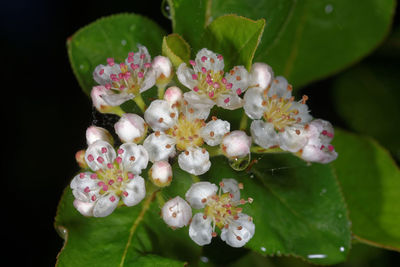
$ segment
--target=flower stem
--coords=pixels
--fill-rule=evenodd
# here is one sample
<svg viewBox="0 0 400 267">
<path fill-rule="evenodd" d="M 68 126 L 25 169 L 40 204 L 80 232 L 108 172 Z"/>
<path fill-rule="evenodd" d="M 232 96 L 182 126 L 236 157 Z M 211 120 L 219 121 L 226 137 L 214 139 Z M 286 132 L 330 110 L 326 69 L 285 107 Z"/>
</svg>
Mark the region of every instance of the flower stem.
<svg viewBox="0 0 400 267">
<path fill-rule="evenodd" d="M 263 153 L 283 153 L 288 152 L 283 150 L 278 147 L 274 148 L 270 148 L 266 149 L 258 146 L 252 146 L 250 149 L 251 152 L 254 153 L 262 154 Z"/>
<path fill-rule="evenodd" d="M 133 99 L 137 105 L 141 110 L 143 112 L 145 111 L 146 107 L 146 105 L 140 93 L 133 98 Z"/>
<path fill-rule="evenodd" d="M 200 181 L 200 180 L 198 176 L 191 174 L 191 176 L 193 183 L 201 182 Z"/>
<path fill-rule="evenodd" d="M 243 112 L 242 117 L 240 123 L 239 129 L 242 130 L 246 130 L 248 122 L 248 118 L 244 111 Z"/>
<path fill-rule="evenodd" d="M 161 84 L 163 85 L 159 85 L 157 86 L 158 92 L 158 97 L 159 99 L 163 99 L 165 90 L 166 84 Z"/>
</svg>

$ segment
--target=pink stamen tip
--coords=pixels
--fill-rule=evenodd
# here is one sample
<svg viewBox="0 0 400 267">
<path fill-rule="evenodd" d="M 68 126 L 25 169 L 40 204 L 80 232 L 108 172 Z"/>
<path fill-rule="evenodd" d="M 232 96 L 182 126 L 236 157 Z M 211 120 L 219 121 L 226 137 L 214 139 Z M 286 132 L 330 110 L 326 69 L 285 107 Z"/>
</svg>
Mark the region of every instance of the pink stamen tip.
<svg viewBox="0 0 400 267">
<path fill-rule="evenodd" d="M 97 179 L 98 178 L 97 174 L 94 173 L 90 175 L 90 178 L 93 179 Z"/>
<path fill-rule="evenodd" d="M 119 79 L 123 79 L 124 78 L 124 74 L 123 73 L 119 73 L 118 76 Z"/>
<path fill-rule="evenodd" d="M 240 88 L 239 87 L 236 91 L 236 92 L 239 96 L 242 92 Z"/>
<path fill-rule="evenodd" d="M 207 81 L 208 85 L 212 86 L 213 84 L 212 80 L 210 79 L 208 80 Z"/>
<path fill-rule="evenodd" d="M 226 84 L 227 82 L 226 78 L 222 78 L 221 81 L 223 84 Z"/>
<path fill-rule="evenodd" d="M 103 75 L 104 73 L 104 69 L 102 69 L 99 71 L 99 75 Z"/>
<path fill-rule="evenodd" d="M 129 172 L 127 175 L 128 175 L 128 179 L 130 179 L 130 180 L 134 178 L 134 174 Z"/>
<path fill-rule="evenodd" d="M 328 137 L 333 138 L 334 134 L 333 136 L 333 133 L 328 132 L 327 135 Z"/>
<path fill-rule="evenodd" d="M 120 148 L 121 149 L 118 149 L 117 153 L 120 154 L 124 153 L 124 150 Z"/>
<path fill-rule="evenodd" d="M 329 151 L 331 151 L 331 153 L 334 149 L 335 148 L 331 145 L 328 146 Z"/>
<path fill-rule="evenodd" d="M 120 175 L 117 179 L 118 182 L 122 182 L 123 180 L 123 179 Z"/>
<path fill-rule="evenodd" d="M 124 85 L 122 85 L 118 88 L 121 90 L 127 89 L 126 88 L 126 86 Z"/>
<path fill-rule="evenodd" d="M 213 85 L 213 87 L 217 89 L 220 88 L 220 84 L 217 82 L 216 81 Z"/>
<path fill-rule="evenodd" d="M 80 173 L 79 176 L 82 180 L 85 176 L 85 174 L 84 173 Z"/>
<path fill-rule="evenodd" d="M 196 85 L 193 89 L 193 91 L 198 92 L 199 90 L 199 89 Z"/>
<path fill-rule="evenodd" d="M 121 157 L 117 157 L 116 160 L 116 161 L 119 165 L 120 163 L 121 165 L 122 159 Z"/>
<path fill-rule="evenodd" d="M 192 74 L 192 78 L 193 80 L 197 80 L 198 78 L 199 77 L 195 74 Z"/>
<path fill-rule="evenodd" d="M 86 187 L 84 190 L 85 193 L 89 193 L 91 191 L 89 187 Z"/>
<path fill-rule="evenodd" d="M 131 76 L 131 72 L 126 72 L 124 75 L 124 79 L 129 79 Z"/>
<path fill-rule="evenodd" d="M 109 180 L 108 184 L 111 185 L 114 183 L 114 180 L 110 179 L 112 180 Z"/>
<path fill-rule="evenodd" d="M 138 75 L 139 78 L 143 78 L 144 76 L 143 72 L 139 72 Z"/>
<path fill-rule="evenodd" d="M 140 59 L 144 59 L 146 55 L 145 54 L 141 54 L 140 57 Z"/>
<path fill-rule="evenodd" d="M 128 56 L 128 61 L 127 59 L 128 63 L 133 63 L 134 61 L 134 60 L 133 56 Z"/>
<path fill-rule="evenodd" d="M 90 156 L 89 154 L 87 158 L 89 162 L 92 162 L 94 159 L 93 155 L 90 154 Z"/>
<path fill-rule="evenodd" d="M 206 55 L 205 57 L 204 55 L 201 59 L 202 62 L 205 62 L 207 59 Z"/>
<path fill-rule="evenodd" d="M 224 103 L 228 103 L 230 100 L 229 96 L 228 99 L 227 97 L 224 101 Z"/>
<path fill-rule="evenodd" d="M 97 160 L 99 163 L 103 163 L 104 161 L 104 160 L 100 155 L 97 159 Z"/>
<path fill-rule="evenodd" d="M 119 67 L 120 65 L 120 69 L 121 69 L 126 67 L 125 63 L 120 63 Z"/>
<path fill-rule="evenodd" d="M 108 186 L 107 185 L 103 185 L 102 189 L 104 190 L 102 191 L 108 191 Z"/>
<path fill-rule="evenodd" d="M 208 72 L 207 71 L 205 67 L 202 67 L 201 70 L 204 74 Z"/>
<path fill-rule="evenodd" d="M 112 66 L 116 63 L 114 63 L 114 59 L 113 58 L 109 58 L 108 57 L 107 62 L 110 66 Z"/>
<path fill-rule="evenodd" d="M 128 55 L 129 57 L 133 57 L 134 56 L 134 52 L 129 52 Z"/>
<path fill-rule="evenodd" d="M 126 198 L 129 194 L 127 193 L 129 192 L 124 191 L 123 194 Z"/>
<path fill-rule="evenodd" d="M 189 62 L 192 66 L 196 66 L 196 65 L 195 61 L 191 60 L 189 60 Z"/>
<path fill-rule="evenodd" d="M 113 196 L 112 196 L 109 198 L 111 202 L 113 202 L 117 199 Z"/>
<path fill-rule="evenodd" d="M 231 89 L 233 85 L 232 83 L 228 83 L 226 86 L 227 89 Z"/>
<path fill-rule="evenodd" d="M 223 56 L 222 55 L 218 55 L 217 57 L 219 60 L 223 60 Z"/>
<path fill-rule="evenodd" d="M 324 130 L 320 133 L 323 135 L 327 135 L 327 131 L 325 130 Z"/>
<path fill-rule="evenodd" d="M 151 63 L 145 63 L 144 66 L 146 68 L 150 68 L 151 67 Z"/>
<path fill-rule="evenodd" d="M 99 187 L 100 186 L 101 187 L 105 185 L 106 184 L 102 181 L 101 181 L 97 183 Z"/>
<path fill-rule="evenodd" d="M 113 164 L 112 163 L 108 163 L 107 166 L 110 170 L 111 169 L 113 168 Z"/>
<path fill-rule="evenodd" d="M 97 199 L 95 195 L 94 194 L 91 198 L 92 201 L 96 201 L 96 199 Z"/>
<path fill-rule="evenodd" d="M 323 145 L 321 145 L 320 150 L 324 149 L 326 147 Z"/>
<path fill-rule="evenodd" d="M 107 83 L 109 84 L 105 84 L 105 88 L 108 90 L 112 89 L 111 88 L 111 84 Z"/>
<path fill-rule="evenodd" d="M 214 92 L 209 92 L 209 94 L 208 94 L 210 98 L 214 97 Z"/>
<path fill-rule="evenodd" d="M 107 151 L 108 151 L 106 147 L 102 147 L 101 150 L 102 153 L 107 153 Z"/>
</svg>

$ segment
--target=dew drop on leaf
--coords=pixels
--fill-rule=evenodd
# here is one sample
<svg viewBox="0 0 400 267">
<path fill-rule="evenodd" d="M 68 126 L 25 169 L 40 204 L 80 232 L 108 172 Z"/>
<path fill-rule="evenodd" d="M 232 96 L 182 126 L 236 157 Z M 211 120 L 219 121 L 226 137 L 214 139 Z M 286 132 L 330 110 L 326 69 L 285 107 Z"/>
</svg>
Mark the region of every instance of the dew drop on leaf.
<svg viewBox="0 0 400 267">
<path fill-rule="evenodd" d="M 171 19 L 171 9 L 169 5 L 167 0 L 163 0 L 161 6 L 161 11 L 164 16 L 168 19 Z"/>
<path fill-rule="evenodd" d="M 238 171 L 242 171 L 246 169 L 249 165 L 250 164 L 251 154 L 247 154 L 249 155 L 242 158 L 238 158 L 232 159 L 229 160 L 229 164 L 234 170 Z"/>
</svg>

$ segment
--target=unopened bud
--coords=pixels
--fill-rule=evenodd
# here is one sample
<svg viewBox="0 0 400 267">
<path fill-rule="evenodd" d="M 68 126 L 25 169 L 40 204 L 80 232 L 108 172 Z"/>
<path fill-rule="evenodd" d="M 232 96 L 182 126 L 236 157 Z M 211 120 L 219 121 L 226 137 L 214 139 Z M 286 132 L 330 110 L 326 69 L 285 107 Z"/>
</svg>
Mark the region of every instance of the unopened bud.
<svg viewBox="0 0 400 267">
<path fill-rule="evenodd" d="M 173 68 L 171 62 L 168 57 L 161 56 L 157 56 L 153 59 L 152 66 L 155 71 L 156 75 L 156 84 L 159 85 L 165 85 L 172 79 L 173 75 L 172 68 Z"/>
<path fill-rule="evenodd" d="M 274 73 L 273 72 L 272 68 L 268 65 L 264 63 L 254 63 L 252 66 L 250 74 L 251 76 L 251 85 L 257 86 L 263 89 L 267 88 L 271 81 L 272 81 Z"/>
<path fill-rule="evenodd" d="M 243 131 L 236 130 L 231 132 L 224 137 L 221 143 L 222 150 L 225 155 L 229 158 L 240 158 L 245 156 L 249 154 L 252 141 L 251 137 L 247 136 L 247 134 Z"/>
<path fill-rule="evenodd" d="M 86 135 L 87 145 L 89 146 L 95 142 L 99 140 L 102 140 L 107 142 L 113 145 L 114 141 L 112 136 L 105 128 L 94 126 L 89 126 L 86 131 Z"/>
<path fill-rule="evenodd" d="M 102 97 L 103 96 L 107 94 L 107 90 L 106 87 L 102 86 L 96 86 L 92 88 L 91 93 L 91 97 L 93 105 L 99 112 L 104 113 L 108 113 L 120 115 L 124 113 L 122 109 L 118 106 L 112 106 L 107 104 Z"/>
<path fill-rule="evenodd" d="M 162 217 L 166 224 L 172 227 L 176 228 L 180 228 L 189 224 L 189 222 L 192 216 L 192 210 L 190 206 L 185 200 L 178 196 L 170 200 L 165 203 L 162 209 Z"/>
<path fill-rule="evenodd" d="M 149 171 L 149 178 L 156 186 L 163 187 L 167 186 L 171 183 L 173 174 L 171 166 L 167 161 L 158 161 L 154 163 Z"/>
<path fill-rule="evenodd" d="M 167 89 L 164 94 L 164 99 L 171 105 L 173 105 L 177 103 L 177 102 L 181 102 L 183 98 L 183 94 L 180 88 L 176 87 L 177 86 L 172 86 Z"/>
<path fill-rule="evenodd" d="M 147 132 L 147 125 L 143 119 L 143 118 L 135 114 L 125 113 L 114 126 L 116 133 L 120 139 L 124 142 L 130 142 L 139 143 L 145 136 Z"/>
<path fill-rule="evenodd" d="M 87 151 L 83 150 L 78 150 L 80 151 L 76 152 L 75 157 L 76 161 L 80 167 L 84 169 L 84 168 L 88 168 L 88 166 L 85 159 L 85 152 Z"/>
</svg>

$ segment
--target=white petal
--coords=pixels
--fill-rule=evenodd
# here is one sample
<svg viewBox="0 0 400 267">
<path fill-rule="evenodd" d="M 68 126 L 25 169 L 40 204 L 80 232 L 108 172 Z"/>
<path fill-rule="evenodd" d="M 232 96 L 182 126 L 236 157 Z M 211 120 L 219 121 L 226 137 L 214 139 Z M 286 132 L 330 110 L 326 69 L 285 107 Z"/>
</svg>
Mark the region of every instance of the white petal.
<svg viewBox="0 0 400 267">
<path fill-rule="evenodd" d="M 231 91 L 236 93 L 237 92 L 242 93 L 246 91 L 249 85 L 249 74 L 244 66 L 235 66 L 232 70 L 225 75 L 227 82 L 232 84 L 232 86 Z"/>
<path fill-rule="evenodd" d="M 230 94 L 223 94 L 219 95 L 216 101 L 217 106 L 230 110 L 234 110 L 242 107 L 244 103 L 243 99 L 238 96 L 235 92 L 231 92 Z"/>
<path fill-rule="evenodd" d="M 208 145 L 212 146 L 219 145 L 221 142 L 224 135 L 230 131 L 230 123 L 226 121 L 218 119 L 216 120 L 212 120 L 207 123 L 206 126 L 201 129 L 200 135 Z"/>
<path fill-rule="evenodd" d="M 190 220 L 192 216 L 192 210 L 188 203 L 180 197 L 178 196 L 166 202 L 163 207 L 161 213 L 162 213 L 162 217 L 165 223 L 171 227 L 180 228 L 188 225 Z"/>
<path fill-rule="evenodd" d="M 109 131 L 101 127 L 93 126 L 91 126 L 87 128 L 86 133 L 86 137 L 87 145 L 89 146 L 98 140 L 102 140 L 107 142 L 111 144 L 113 144 L 113 138 Z"/>
<path fill-rule="evenodd" d="M 95 178 L 91 178 L 93 174 L 93 173 L 89 172 L 85 172 L 79 174 L 75 176 L 71 182 L 70 186 L 72 190 L 72 192 L 75 198 L 81 201 L 88 202 L 92 202 L 92 198 L 93 194 L 97 198 L 100 186 L 99 188 L 98 184 L 99 180 Z"/>
<path fill-rule="evenodd" d="M 158 133 L 153 133 L 146 138 L 143 144 L 143 145 L 147 151 L 149 156 L 149 160 L 154 163 L 154 162 L 159 161 L 168 161 L 169 157 L 173 157 L 176 153 L 175 148 L 175 139 L 167 135 L 162 132 Z"/>
<path fill-rule="evenodd" d="M 73 203 L 74 207 L 83 215 L 88 217 L 93 216 L 93 210 L 95 203 L 86 202 L 75 199 Z"/>
<path fill-rule="evenodd" d="M 280 148 L 286 151 L 295 152 L 299 151 L 303 146 L 307 143 L 308 139 L 306 132 L 303 125 L 296 124 L 294 125 L 289 127 L 285 127 L 285 131 L 278 133 Z"/>
<path fill-rule="evenodd" d="M 144 80 L 142 82 L 139 92 L 142 93 L 147 90 L 154 86 L 156 81 L 156 74 L 155 70 L 151 69 L 149 70 L 147 70 L 144 76 Z"/>
<path fill-rule="evenodd" d="M 108 142 L 101 140 L 97 140 L 97 141 L 90 145 L 86 151 L 85 155 L 85 159 L 89 167 L 94 171 L 96 171 L 100 169 L 106 169 L 108 163 L 113 163 L 116 157 L 116 153 L 114 149 Z"/>
<path fill-rule="evenodd" d="M 250 85 L 257 86 L 263 89 L 267 88 L 273 78 L 274 74 L 272 68 L 268 65 L 264 63 L 261 63 L 257 62 L 252 65 L 251 71 L 250 76 L 251 74 L 251 80 Z"/>
<path fill-rule="evenodd" d="M 263 98 L 263 92 L 262 88 L 258 87 L 254 87 L 247 90 L 244 96 L 244 109 L 246 114 L 252 119 L 260 119 L 263 115 L 264 111 L 264 107 L 262 106 Z"/>
<path fill-rule="evenodd" d="M 93 105 L 96 109 L 100 111 L 109 106 L 111 106 L 109 104 L 104 101 L 103 96 L 108 94 L 112 94 L 114 93 L 110 90 L 108 90 L 103 86 L 96 86 L 92 88 L 91 93 L 91 97 Z"/>
<path fill-rule="evenodd" d="M 184 99 L 188 102 L 188 106 L 185 106 L 187 109 L 192 108 L 196 117 L 197 118 L 202 119 L 206 119 L 209 115 L 211 108 L 215 105 L 214 101 L 211 100 L 207 97 L 203 95 L 200 95 L 192 91 L 191 92 L 187 92 L 183 94 Z"/>
<path fill-rule="evenodd" d="M 291 96 L 292 89 L 291 91 L 291 85 L 289 85 L 287 81 L 284 77 L 280 76 L 278 76 L 271 82 L 271 86 L 267 94 L 268 97 L 272 97 L 273 95 L 277 95 L 278 98 L 282 98 L 280 97 L 287 99 L 291 98 L 292 94 Z"/>
<path fill-rule="evenodd" d="M 250 131 L 251 129 L 251 134 L 255 143 L 262 147 L 267 149 L 273 146 L 279 145 L 279 141 L 278 136 L 276 132 L 272 123 L 267 123 L 261 120 L 256 120 L 251 123 Z"/>
<path fill-rule="evenodd" d="M 216 185 L 209 182 L 199 182 L 192 184 L 192 185 L 186 193 L 185 196 L 186 199 L 190 204 L 193 208 L 198 209 L 204 208 L 205 204 L 202 200 L 214 195 L 217 193 L 218 188 Z"/>
<path fill-rule="evenodd" d="M 179 80 L 183 85 L 190 89 L 193 89 L 198 83 L 198 81 L 193 79 L 192 76 L 194 73 L 193 69 L 186 67 L 188 66 L 184 63 L 182 63 L 178 68 L 177 72 L 176 73 Z"/>
<path fill-rule="evenodd" d="M 117 93 L 112 93 L 113 91 L 108 90 L 109 94 L 105 94 L 101 95 L 101 97 L 107 105 L 112 106 L 118 106 L 131 99 L 134 98 L 134 95 L 130 93 L 129 94 L 125 92 Z"/>
<path fill-rule="evenodd" d="M 163 187 L 168 185 L 171 183 L 173 174 L 171 165 L 166 161 L 156 161 L 154 163 L 149 171 L 149 179 L 156 185 L 160 187 Z"/>
<path fill-rule="evenodd" d="M 220 57 L 215 53 L 205 48 L 204 48 L 197 52 L 195 60 L 196 66 L 195 68 L 200 72 L 202 67 L 206 68 L 206 70 L 213 70 L 214 72 L 218 72 L 222 70 L 224 70 L 224 61 L 222 57 Z"/>
<path fill-rule="evenodd" d="M 178 163 L 181 169 L 182 169 L 190 173 L 195 175 L 199 175 L 203 174 L 208 171 L 211 166 L 211 163 L 209 159 L 209 154 L 207 150 L 201 148 L 195 147 L 189 147 L 186 151 L 181 153 L 178 157 Z"/>
<path fill-rule="evenodd" d="M 125 191 L 122 195 L 122 199 L 125 205 L 128 206 L 132 206 L 136 205 L 141 202 L 144 198 L 146 194 L 145 183 L 144 179 L 141 176 L 135 175 L 133 179 L 127 183 L 124 189 Z"/>
<path fill-rule="evenodd" d="M 255 232 L 255 226 L 251 219 L 248 215 L 242 213 L 238 213 L 239 218 L 230 224 L 228 229 L 224 228 L 221 231 L 221 239 L 229 245 L 233 247 L 241 247 L 245 245 L 253 236 Z"/>
<path fill-rule="evenodd" d="M 134 142 L 136 143 L 140 141 L 144 136 L 146 132 L 147 128 L 147 127 L 144 120 L 139 116 L 135 114 L 127 113 L 125 113 L 114 126 L 115 130 L 116 133 L 123 142 Z"/>
<path fill-rule="evenodd" d="M 211 219 L 209 218 L 204 219 L 203 217 L 203 213 L 198 213 L 193 216 L 189 229 L 189 235 L 192 240 L 197 244 L 201 246 L 208 244 L 210 244 L 212 239 L 212 232 Z"/>
<path fill-rule="evenodd" d="M 336 159 L 338 155 L 336 151 L 332 150 L 332 152 L 325 148 L 326 149 L 320 149 L 319 147 L 312 145 L 306 145 L 302 150 L 301 158 L 307 161 L 311 162 L 328 163 Z"/>
<path fill-rule="evenodd" d="M 334 135 L 334 129 L 332 125 L 329 121 L 327 121 L 320 119 L 315 119 L 309 124 L 316 128 L 319 133 L 320 133 L 319 137 L 321 140 L 321 142 L 327 144 L 333 139 Z"/>
<path fill-rule="evenodd" d="M 224 154 L 228 157 L 243 157 L 249 154 L 252 141 L 251 137 L 247 135 L 244 131 L 235 130 L 224 136 L 222 140 L 221 145 L 223 149 Z"/>
<path fill-rule="evenodd" d="M 146 168 L 149 160 L 149 158 L 148 154 L 146 150 L 142 145 L 138 145 L 133 143 L 125 143 L 120 146 L 119 150 L 119 157 L 121 157 L 122 161 L 122 166 L 124 171 L 130 172 L 134 174 L 140 174 L 142 170 Z"/>
<path fill-rule="evenodd" d="M 163 100 L 154 100 L 147 109 L 144 114 L 145 121 L 147 122 L 154 131 L 164 131 L 172 127 L 176 122 L 177 116 L 176 112 L 167 101 Z M 172 113 L 176 114 L 175 116 L 171 116 Z"/>
<path fill-rule="evenodd" d="M 122 72 L 121 71 L 120 68 L 118 64 L 114 64 L 113 66 L 107 65 L 103 65 L 101 64 L 97 66 L 96 67 L 93 73 L 93 78 L 98 84 L 103 85 L 112 83 L 112 81 L 110 77 L 111 74 L 115 74 L 117 75 Z"/>
<path fill-rule="evenodd" d="M 296 120 L 300 119 L 300 122 L 304 124 L 312 120 L 312 116 L 309 113 L 308 106 L 299 102 L 294 102 L 288 110 L 297 110 L 298 112 L 298 114 L 293 116 Z"/>
<path fill-rule="evenodd" d="M 225 193 L 229 193 L 233 195 L 232 201 L 239 201 L 240 199 L 240 190 L 238 184 L 238 182 L 234 179 L 222 179 L 223 186 L 221 187 L 224 194 Z"/>
<path fill-rule="evenodd" d="M 119 197 L 115 194 L 113 193 L 109 193 L 101 196 L 96 202 L 94 206 L 93 212 L 93 216 L 96 217 L 105 217 L 109 215 L 114 211 L 117 206 L 119 201 Z"/>
</svg>

